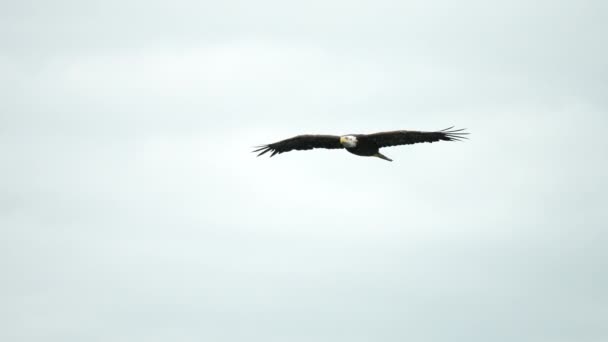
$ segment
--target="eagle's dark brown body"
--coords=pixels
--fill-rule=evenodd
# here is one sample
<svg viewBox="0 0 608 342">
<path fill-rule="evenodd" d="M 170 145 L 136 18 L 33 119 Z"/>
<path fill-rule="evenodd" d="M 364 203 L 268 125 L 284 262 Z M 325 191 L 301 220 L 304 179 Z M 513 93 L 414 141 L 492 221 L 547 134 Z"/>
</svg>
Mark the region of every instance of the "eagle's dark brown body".
<svg viewBox="0 0 608 342">
<path fill-rule="evenodd" d="M 374 156 L 379 153 L 379 147 L 377 143 L 371 139 L 367 138 L 365 135 L 357 134 L 353 134 L 357 139 L 357 143 L 356 147 L 352 148 L 344 147 L 347 151 L 356 155 L 363 156 Z"/>
</svg>

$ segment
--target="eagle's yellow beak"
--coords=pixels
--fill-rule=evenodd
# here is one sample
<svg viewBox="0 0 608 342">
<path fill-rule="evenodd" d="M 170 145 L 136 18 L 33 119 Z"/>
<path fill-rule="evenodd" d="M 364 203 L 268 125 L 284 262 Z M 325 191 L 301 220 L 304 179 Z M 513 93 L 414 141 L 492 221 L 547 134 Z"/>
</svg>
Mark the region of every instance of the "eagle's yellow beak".
<svg viewBox="0 0 608 342">
<path fill-rule="evenodd" d="M 346 141 L 345 137 L 340 137 L 340 140 L 339 140 L 341 144 L 344 144 L 345 139 Z"/>
</svg>

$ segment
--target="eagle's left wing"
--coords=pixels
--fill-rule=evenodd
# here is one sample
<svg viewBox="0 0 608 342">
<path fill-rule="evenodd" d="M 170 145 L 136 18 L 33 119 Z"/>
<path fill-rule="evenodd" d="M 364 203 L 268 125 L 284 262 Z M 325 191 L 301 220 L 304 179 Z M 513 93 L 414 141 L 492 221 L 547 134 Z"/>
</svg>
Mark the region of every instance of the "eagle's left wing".
<svg viewBox="0 0 608 342">
<path fill-rule="evenodd" d="M 443 130 L 431 132 L 402 130 L 398 131 L 381 132 L 372 134 L 366 135 L 367 138 L 375 142 L 379 148 L 389 146 L 406 145 L 426 142 L 430 143 L 440 141 L 459 141 L 463 139 L 467 139 L 466 135 L 470 133 L 463 132 L 465 129 L 452 129 L 452 127 Z"/>
</svg>

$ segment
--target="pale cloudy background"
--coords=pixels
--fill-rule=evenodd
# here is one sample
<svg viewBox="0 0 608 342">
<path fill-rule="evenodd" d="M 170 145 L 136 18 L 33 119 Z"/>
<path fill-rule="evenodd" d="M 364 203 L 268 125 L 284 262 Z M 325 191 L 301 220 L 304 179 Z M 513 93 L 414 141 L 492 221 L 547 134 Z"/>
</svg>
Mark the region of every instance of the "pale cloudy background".
<svg viewBox="0 0 608 342">
<path fill-rule="evenodd" d="M 209 1 L 56 1 L 4 1 L 0 6 L 0 337 L 1 341 L 483 341 L 595 342 L 608 341 L 608 235 L 607 231 L 608 145 L 604 136 L 608 122 L 608 3 L 604 1 Z M 398 129 L 440 129 L 453 125 L 470 129 L 471 141 L 386 149 L 393 163 L 332 151 L 289 153 L 271 159 L 253 157 L 249 147 L 304 133 L 359 133 Z"/>
</svg>

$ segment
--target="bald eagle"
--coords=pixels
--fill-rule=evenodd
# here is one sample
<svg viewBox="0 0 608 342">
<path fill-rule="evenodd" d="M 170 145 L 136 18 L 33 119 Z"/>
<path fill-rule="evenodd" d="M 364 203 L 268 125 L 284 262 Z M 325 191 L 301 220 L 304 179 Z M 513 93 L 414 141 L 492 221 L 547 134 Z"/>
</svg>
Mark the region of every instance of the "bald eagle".
<svg viewBox="0 0 608 342">
<path fill-rule="evenodd" d="M 375 133 L 371 134 L 351 134 L 339 136 L 329 135 L 300 135 L 277 142 L 265 145 L 257 146 L 253 152 L 259 152 L 258 157 L 270 151 L 272 152 L 270 156 L 294 150 L 307 150 L 316 148 L 335 149 L 345 149 L 349 152 L 359 156 L 371 156 L 380 158 L 389 161 L 393 161 L 379 152 L 380 148 L 384 147 L 402 145 L 407 145 L 426 142 L 430 143 L 438 141 L 460 141 L 467 138 L 464 129 L 454 129 L 451 127 L 443 130 L 430 132 L 401 130 Z"/>
</svg>

